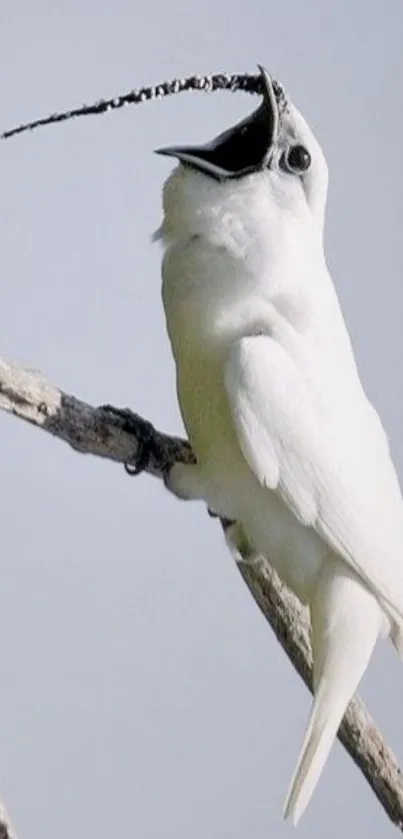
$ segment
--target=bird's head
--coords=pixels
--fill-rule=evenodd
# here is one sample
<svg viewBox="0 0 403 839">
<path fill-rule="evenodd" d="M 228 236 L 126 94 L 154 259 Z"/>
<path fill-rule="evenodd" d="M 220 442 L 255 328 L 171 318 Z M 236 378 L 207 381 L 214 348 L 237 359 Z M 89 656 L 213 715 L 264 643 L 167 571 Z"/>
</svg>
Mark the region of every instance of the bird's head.
<svg viewBox="0 0 403 839">
<path fill-rule="evenodd" d="M 157 154 L 176 157 L 181 165 L 176 171 L 182 183 L 192 181 L 193 190 L 196 194 L 209 193 L 216 203 L 234 195 L 244 195 L 246 202 L 258 192 L 260 202 L 263 195 L 276 210 L 293 215 L 307 213 L 322 232 L 326 202 L 328 176 L 326 162 L 321 147 L 301 114 L 289 99 L 280 85 L 274 81 L 263 67 L 259 67 L 262 81 L 263 101 L 253 113 L 206 144 L 194 146 L 175 146 L 158 149 Z M 175 173 L 172 181 L 166 185 L 177 195 Z"/>
</svg>

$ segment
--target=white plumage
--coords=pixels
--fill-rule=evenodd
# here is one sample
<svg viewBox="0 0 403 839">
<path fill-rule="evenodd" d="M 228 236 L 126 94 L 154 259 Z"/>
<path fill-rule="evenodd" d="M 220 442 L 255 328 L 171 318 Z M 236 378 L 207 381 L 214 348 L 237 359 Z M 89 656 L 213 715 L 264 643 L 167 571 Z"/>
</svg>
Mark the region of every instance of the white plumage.
<svg viewBox="0 0 403 839">
<path fill-rule="evenodd" d="M 389 634 L 399 651 L 403 652 L 403 502 L 382 425 L 360 382 L 348 334 L 323 254 L 323 231 L 327 186 L 327 167 L 321 148 L 297 109 L 289 102 L 277 115 L 278 119 L 270 144 L 270 162 L 242 176 L 217 179 L 201 166 L 178 165 L 164 186 L 164 220 L 158 235 L 164 241 L 163 297 L 169 335 L 176 364 L 178 396 L 185 426 L 197 458 L 197 466 L 173 468 L 168 484 L 181 497 L 202 497 L 213 511 L 238 522 L 252 549 L 268 557 L 284 581 L 310 609 L 314 658 L 314 701 L 306 735 L 284 811 L 296 822 L 309 801 L 347 705 L 367 665 L 378 636 Z M 299 173 L 285 170 L 281 163 L 290 148 L 300 144 L 310 153 L 310 168 Z"/>
</svg>

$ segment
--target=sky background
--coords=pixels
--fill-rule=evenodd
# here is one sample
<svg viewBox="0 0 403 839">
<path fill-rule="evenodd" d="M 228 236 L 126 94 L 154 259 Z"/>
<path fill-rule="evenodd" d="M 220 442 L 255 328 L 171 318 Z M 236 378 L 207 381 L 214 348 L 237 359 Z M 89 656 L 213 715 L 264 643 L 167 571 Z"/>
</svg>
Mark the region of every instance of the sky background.
<svg viewBox="0 0 403 839">
<path fill-rule="evenodd" d="M 177 502 L 152 478 L 129 479 L 119 466 L 74 453 L 60 442 L 4 414 L 0 416 L 1 464 L 0 509 L 0 790 L 21 839 L 128 836 L 155 839 L 256 839 L 291 835 L 293 829 L 281 820 L 281 807 L 300 745 L 311 700 L 232 564 L 217 526 L 200 506 Z M 306 0 L 198 3 L 120 0 L 2 0 L 0 10 L 0 131 L 25 120 L 180 75 L 221 71 L 252 71 L 260 61 L 284 84 L 322 142 L 331 169 L 326 251 L 352 336 L 364 382 L 387 427 L 399 472 L 403 478 L 403 350 L 402 153 L 403 0 Z M 258 100 L 227 94 L 189 94 L 41 130 L 0 144 L 0 355 L 43 372 L 52 382 L 92 403 L 129 405 L 165 430 L 180 433 L 182 427 L 175 399 L 174 375 L 160 301 L 160 250 L 149 239 L 161 218 L 161 186 L 173 163 L 151 153 L 156 146 L 208 140 L 254 108 Z M 298 834 L 300 839 L 362 835 L 385 839 L 394 831 L 358 770 L 337 743 Z M 391 647 L 379 645 L 361 692 L 401 761 L 403 757 L 403 669 Z"/>
</svg>

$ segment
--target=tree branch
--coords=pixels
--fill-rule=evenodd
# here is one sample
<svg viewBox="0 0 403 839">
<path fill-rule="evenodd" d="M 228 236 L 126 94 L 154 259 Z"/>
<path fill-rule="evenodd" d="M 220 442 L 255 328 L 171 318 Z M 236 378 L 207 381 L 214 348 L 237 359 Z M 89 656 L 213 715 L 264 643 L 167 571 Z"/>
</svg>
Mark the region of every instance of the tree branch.
<svg viewBox="0 0 403 839">
<path fill-rule="evenodd" d="M 117 409 L 110 406 L 93 407 L 61 391 L 47 382 L 41 374 L 0 361 L 0 409 L 7 411 L 37 426 L 66 442 L 76 451 L 110 459 L 128 466 L 134 465 L 143 440 L 152 440 L 152 455 L 146 471 L 157 477 L 162 477 L 165 468 L 175 462 L 188 462 L 194 460 L 189 444 L 181 439 L 158 432 L 150 423 L 128 409 Z M 391 821 L 403 832 L 403 784 L 401 771 L 393 754 L 361 700 L 355 696 L 350 703 L 338 733 L 339 738 L 356 764 L 361 770 Z M 249 562 L 245 559 L 238 567 L 253 596 L 295 668 L 308 687 L 312 691 L 312 660 L 307 613 L 294 596 L 281 582 L 278 576 L 267 562 Z M 0 839 L 13 839 L 12 833 L 0 810 Z"/>
<path fill-rule="evenodd" d="M 16 835 L 13 828 L 6 811 L 1 801 L 0 802 L 0 839 L 16 839 Z"/>
</svg>

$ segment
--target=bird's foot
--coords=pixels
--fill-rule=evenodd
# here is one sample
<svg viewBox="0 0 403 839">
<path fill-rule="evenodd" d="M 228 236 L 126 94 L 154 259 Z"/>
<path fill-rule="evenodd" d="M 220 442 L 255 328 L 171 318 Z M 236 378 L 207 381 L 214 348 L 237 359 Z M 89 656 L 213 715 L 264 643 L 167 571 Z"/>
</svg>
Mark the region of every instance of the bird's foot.
<svg viewBox="0 0 403 839">
<path fill-rule="evenodd" d="M 153 461 L 160 466 L 161 454 L 158 450 L 156 442 L 156 434 L 153 424 L 128 409 L 120 409 L 110 405 L 104 405 L 99 409 L 113 415 L 114 419 L 119 420 L 119 427 L 125 432 L 133 436 L 136 442 L 135 454 L 124 464 L 125 471 L 131 476 L 136 476 L 147 470 Z"/>
</svg>

